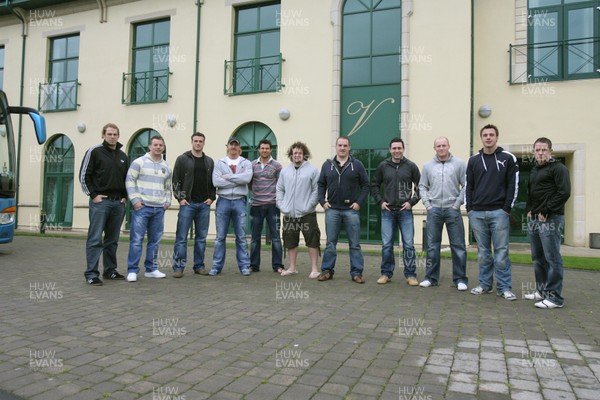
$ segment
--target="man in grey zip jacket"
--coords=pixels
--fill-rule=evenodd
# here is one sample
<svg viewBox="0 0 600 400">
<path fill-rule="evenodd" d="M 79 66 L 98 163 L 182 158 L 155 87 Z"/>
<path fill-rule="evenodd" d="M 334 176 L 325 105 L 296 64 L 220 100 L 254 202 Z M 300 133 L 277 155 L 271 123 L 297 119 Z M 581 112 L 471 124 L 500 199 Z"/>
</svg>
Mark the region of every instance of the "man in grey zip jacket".
<svg viewBox="0 0 600 400">
<path fill-rule="evenodd" d="M 416 164 L 404 157 L 404 141 L 400 138 L 392 138 L 389 149 L 391 157 L 381 162 L 378 166 L 372 179 L 371 192 L 376 203 L 380 205 L 382 215 L 381 220 L 382 252 L 381 275 L 376 283 L 385 284 L 392 278 L 395 267 L 395 257 L 393 252 L 394 240 L 394 233 L 400 228 L 403 251 L 404 275 L 408 284 L 412 286 L 418 286 L 416 274 L 416 256 L 414 246 L 414 222 L 412 208 L 419 200 L 418 186 L 420 178 L 420 173 Z M 381 194 L 381 184 L 385 188 Z"/>
<path fill-rule="evenodd" d="M 349 155 L 351 148 L 349 138 L 341 135 L 336 141 L 336 155 L 333 159 L 325 161 L 322 167 L 318 183 L 319 202 L 325 211 L 327 242 L 322 262 L 322 272 L 318 279 L 320 281 L 325 281 L 333 278 L 335 264 L 337 256 L 336 248 L 342 224 L 346 230 L 350 251 L 350 274 L 353 281 L 361 284 L 365 282 L 362 276 L 364 261 L 360 244 L 360 217 L 359 210 L 366 200 L 369 189 L 368 175 L 362 163 Z"/>
<path fill-rule="evenodd" d="M 451 250 L 453 267 L 452 271 L 453 283 L 461 291 L 467 290 L 468 279 L 466 275 L 466 254 L 464 225 L 460 209 L 464 199 L 466 163 L 449 153 L 450 145 L 447 137 L 440 137 L 434 140 L 434 149 L 436 153 L 433 159 L 424 165 L 419 185 L 419 189 L 422 201 L 427 211 L 426 233 L 427 243 L 427 260 L 425 280 L 420 283 L 420 287 L 438 286 L 440 271 L 440 255 L 443 225 L 446 224 Z"/>
<path fill-rule="evenodd" d="M 253 177 L 253 169 L 250 161 L 241 156 L 241 149 L 239 139 L 232 137 L 227 141 L 227 156 L 217 161 L 212 175 L 213 183 L 217 190 L 218 198 L 216 206 L 216 234 L 213 257 L 213 265 L 209 275 L 214 276 L 221 273 L 225 260 L 227 230 L 232 219 L 236 238 L 236 256 L 240 273 L 245 276 L 250 275 L 250 260 L 246 238 L 247 200 L 248 185 Z"/>
<path fill-rule="evenodd" d="M 319 171 L 308 162 L 310 151 L 303 142 L 295 142 L 290 147 L 287 154 L 292 163 L 282 169 L 276 187 L 276 203 L 283 216 L 283 238 L 284 246 L 288 251 L 290 264 L 288 269 L 281 272 L 282 277 L 296 274 L 296 261 L 298 250 L 300 231 L 305 240 L 311 262 L 311 271 L 309 278 L 313 279 L 319 276 L 317 261 L 320 244 L 320 231 L 318 226 L 315 208 L 318 202 L 318 183 Z"/>
</svg>

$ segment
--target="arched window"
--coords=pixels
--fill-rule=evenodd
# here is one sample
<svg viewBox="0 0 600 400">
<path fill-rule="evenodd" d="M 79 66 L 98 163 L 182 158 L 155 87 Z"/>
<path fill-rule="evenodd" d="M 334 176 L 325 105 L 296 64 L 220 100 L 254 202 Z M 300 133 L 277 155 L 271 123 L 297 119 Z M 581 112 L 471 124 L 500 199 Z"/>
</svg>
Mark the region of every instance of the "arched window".
<svg viewBox="0 0 600 400">
<path fill-rule="evenodd" d="M 240 141 L 240 143 L 242 150 L 242 156 L 252 161 L 259 157 L 258 147 L 259 142 L 264 139 L 267 139 L 271 141 L 272 157 L 277 160 L 277 140 L 275 135 L 271 129 L 265 124 L 258 122 L 248 122 L 238 128 L 234 134 Z"/>
<path fill-rule="evenodd" d="M 60 230 L 65 227 L 71 227 L 73 216 L 73 190 L 74 168 L 74 149 L 72 143 L 68 137 L 62 134 L 55 136 L 49 141 L 44 150 L 43 163 L 44 161 L 44 185 L 43 210 L 45 214 L 45 229 Z"/>
<path fill-rule="evenodd" d="M 142 156 L 148 152 L 148 146 L 150 142 L 150 138 L 154 136 L 162 136 L 159 132 L 153 129 L 146 128 L 139 131 L 134 135 L 129 144 L 127 153 L 129 158 L 130 163 L 136 159 Z M 165 142 L 165 149 L 162 157 L 166 160 L 167 150 Z"/>
</svg>

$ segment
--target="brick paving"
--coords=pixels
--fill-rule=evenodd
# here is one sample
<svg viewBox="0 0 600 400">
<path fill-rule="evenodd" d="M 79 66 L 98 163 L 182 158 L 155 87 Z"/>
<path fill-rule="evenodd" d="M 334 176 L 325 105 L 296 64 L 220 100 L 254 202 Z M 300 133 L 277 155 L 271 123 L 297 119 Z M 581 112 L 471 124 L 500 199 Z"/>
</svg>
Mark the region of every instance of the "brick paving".
<svg viewBox="0 0 600 400">
<path fill-rule="evenodd" d="M 350 280 L 347 254 L 339 254 L 335 278 L 324 283 L 309 279 L 308 253 L 299 253 L 299 275 L 282 278 L 263 265 L 263 271 L 246 278 L 238 273 L 233 249 L 228 249 L 225 271 L 216 277 L 194 275 L 189 269 L 181 280 L 170 277 L 172 244 L 160 245 L 161 270 L 170 275 L 164 279 L 148 279 L 139 274 L 138 282 L 108 281 L 101 287 L 89 287 L 83 280 L 85 240 L 17 236 L 14 243 L 0 247 L 0 298 L 2 322 L 0 326 L 0 390 L 25 399 L 150 399 L 154 400 L 235 399 L 423 399 L 597 399 L 600 392 L 600 273 L 566 270 L 563 309 L 539 310 L 521 296 L 534 285 L 532 266 L 513 266 L 513 290 L 520 299 L 511 303 L 492 294 L 477 296 L 451 288 L 449 260 L 444 260 L 440 287 L 408 287 L 399 268 L 391 283 L 378 285 L 380 255 L 365 254 L 365 285 L 357 285 Z M 468 263 L 469 288 L 477 285 L 477 264 Z M 127 242 L 122 242 L 119 251 L 120 273 L 125 273 Z M 419 279 L 424 275 L 422 258 L 418 266 Z M 270 262 L 270 254 L 265 251 L 262 263 Z M 209 246 L 206 260 L 213 259 Z"/>
</svg>

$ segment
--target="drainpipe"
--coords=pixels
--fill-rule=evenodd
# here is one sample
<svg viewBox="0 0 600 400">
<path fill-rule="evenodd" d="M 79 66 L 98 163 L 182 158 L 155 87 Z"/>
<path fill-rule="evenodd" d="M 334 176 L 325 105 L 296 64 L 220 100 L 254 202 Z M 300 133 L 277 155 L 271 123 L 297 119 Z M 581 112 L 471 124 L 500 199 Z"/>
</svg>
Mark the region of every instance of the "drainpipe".
<svg viewBox="0 0 600 400">
<path fill-rule="evenodd" d="M 196 45 L 195 68 L 195 74 L 194 79 L 195 83 L 194 88 L 193 115 L 193 129 L 192 133 L 196 133 L 197 129 L 198 99 L 199 81 L 199 76 L 200 38 L 201 16 L 201 8 L 204 0 L 196 1 L 197 9 L 197 16 L 196 39 Z"/>
<path fill-rule="evenodd" d="M 470 104 L 470 150 L 469 155 L 473 155 L 474 139 L 474 66 L 475 62 L 474 43 L 474 25 L 475 21 L 474 16 L 475 9 L 474 0 L 471 0 L 471 68 L 470 75 L 471 73 Z"/>
<path fill-rule="evenodd" d="M 103 23 L 107 22 L 107 8 L 106 1 L 104 0 L 97 0 L 98 5 L 100 13 L 99 23 Z"/>
<path fill-rule="evenodd" d="M 25 61 L 26 41 L 28 33 L 27 26 L 28 26 L 27 15 L 24 9 L 18 7 L 12 8 L 11 6 L 10 11 L 22 22 L 22 55 L 21 60 L 20 83 L 19 106 L 23 107 L 24 87 Z M 20 175 L 21 170 L 20 166 L 21 154 L 22 130 L 22 121 L 23 115 L 19 113 L 19 119 L 17 139 L 16 180 L 16 199 L 15 197 L 17 208 L 19 203 L 19 197 Z M 15 217 L 15 227 L 18 227 L 18 218 L 19 214 L 17 210 Z"/>
</svg>

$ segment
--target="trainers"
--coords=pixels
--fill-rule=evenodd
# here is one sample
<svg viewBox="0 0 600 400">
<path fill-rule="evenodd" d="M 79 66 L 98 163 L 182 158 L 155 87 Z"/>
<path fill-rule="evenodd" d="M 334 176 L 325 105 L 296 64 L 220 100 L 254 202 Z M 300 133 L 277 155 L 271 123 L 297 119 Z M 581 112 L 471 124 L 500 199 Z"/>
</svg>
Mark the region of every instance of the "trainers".
<svg viewBox="0 0 600 400">
<path fill-rule="evenodd" d="M 216 276 L 219 272 L 218 270 L 213 268 L 213 269 L 210 270 L 208 274 L 210 276 Z"/>
<path fill-rule="evenodd" d="M 432 286 L 432 285 L 431 281 L 427 280 L 422 281 L 419 285 L 421 287 L 428 287 Z"/>
<path fill-rule="evenodd" d="M 408 285 L 413 286 L 418 286 L 419 284 L 416 278 L 417 277 L 412 276 L 410 277 L 408 277 L 407 280 Z"/>
<path fill-rule="evenodd" d="M 260 272 L 260 268 L 257 266 L 250 266 L 249 268 L 251 272 Z"/>
<path fill-rule="evenodd" d="M 194 271 L 195 274 L 202 275 L 208 275 L 208 271 L 204 268 L 200 268 L 200 269 Z"/>
<path fill-rule="evenodd" d="M 471 294 L 476 295 L 478 295 L 490 293 L 492 292 L 492 289 L 484 289 L 480 286 L 477 286 L 471 290 Z"/>
<path fill-rule="evenodd" d="M 517 298 L 515 294 L 510 291 L 504 291 L 500 296 L 507 300 L 512 301 L 517 300 Z"/>
<path fill-rule="evenodd" d="M 384 275 L 382 275 L 377 281 L 378 284 L 385 284 L 389 282 L 390 280 L 390 278 L 388 276 Z"/>
<path fill-rule="evenodd" d="M 325 281 L 333 279 L 333 274 L 331 270 L 327 270 L 322 272 L 321 273 L 317 279 L 319 280 L 317 281 Z"/>
<path fill-rule="evenodd" d="M 183 271 L 174 271 L 172 275 L 175 278 L 181 278 L 183 275 Z"/>
<path fill-rule="evenodd" d="M 250 276 L 251 274 L 250 270 L 249 268 L 245 268 L 241 270 L 241 274 L 244 276 Z"/>
<path fill-rule="evenodd" d="M 535 300 L 539 301 L 544 299 L 543 298 L 540 294 L 540 293 L 536 291 L 536 292 L 528 294 L 525 294 L 523 297 L 528 300 Z"/>
<path fill-rule="evenodd" d="M 151 272 L 145 272 L 144 275 L 147 278 L 162 278 L 166 277 L 166 275 L 158 270 L 155 270 Z"/>
<path fill-rule="evenodd" d="M 459 291 L 466 291 L 468 289 L 467 284 L 466 284 L 463 282 L 459 282 L 457 285 L 458 292 Z"/>
<path fill-rule="evenodd" d="M 107 274 L 103 274 L 103 277 L 108 280 L 124 280 L 125 278 L 126 277 L 122 275 L 116 271 L 114 271 Z"/>
<path fill-rule="evenodd" d="M 87 283 L 90 285 L 96 286 L 100 286 L 104 284 L 103 283 L 98 277 L 93 278 L 87 279 Z"/>
<path fill-rule="evenodd" d="M 132 282 L 136 282 L 137 280 L 137 274 L 132 272 L 127 274 L 127 281 Z"/>
<path fill-rule="evenodd" d="M 564 306 L 561 304 L 557 304 L 549 300 L 545 299 L 537 303 L 535 303 L 535 307 L 543 309 L 550 309 L 557 308 L 561 308 Z"/>
</svg>

